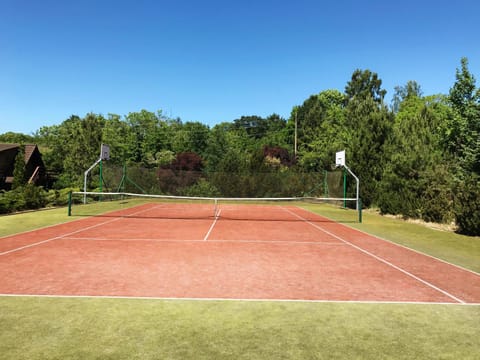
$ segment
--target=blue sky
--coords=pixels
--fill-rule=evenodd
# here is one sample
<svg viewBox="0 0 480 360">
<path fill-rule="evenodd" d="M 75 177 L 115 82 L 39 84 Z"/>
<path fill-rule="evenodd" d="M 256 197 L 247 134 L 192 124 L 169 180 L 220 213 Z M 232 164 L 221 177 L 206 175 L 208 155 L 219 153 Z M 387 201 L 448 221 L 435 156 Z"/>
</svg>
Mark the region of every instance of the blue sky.
<svg viewBox="0 0 480 360">
<path fill-rule="evenodd" d="M 124 115 L 143 109 L 151 111 L 162 110 L 166 116 L 179 117 L 184 121 L 199 121 L 211 126 L 222 121 L 231 121 L 243 115 L 267 116 L 275 112 L 287 119 L 293 106 L 300 104 L 311 95 L 327 89 L 343 90 L 355 69 L 367 69 L 378 73 L 389 100 L 395 87 L 414 79 L 420 84 L 425 94 L 447 93 L 455 80 L 455 69 L 459 67 L 461 57 L 468 57 L 470 70 L 478 79 L 480 75 L 480 29 L 478 25 L 480 2 L 473 0 L 445 1 L 441 0 L 367 1 L 338 0 L 329 2 L 304 0 L 289 1 L 253 0 L 232 1 L 149 0 L 117 1 L 0 0 L 0 133 L 11 131 L 29 134 L 46 125 L 59 124 L 73 114 L 84 117 L 87 112 Z"/>
</svg>

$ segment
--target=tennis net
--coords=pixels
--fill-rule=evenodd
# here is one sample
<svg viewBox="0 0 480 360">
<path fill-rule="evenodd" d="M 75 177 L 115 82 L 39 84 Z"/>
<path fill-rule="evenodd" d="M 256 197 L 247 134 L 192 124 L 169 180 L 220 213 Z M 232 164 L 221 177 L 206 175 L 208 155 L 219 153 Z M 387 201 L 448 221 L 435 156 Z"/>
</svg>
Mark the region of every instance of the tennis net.
<svg viewBox="0 0 480 360">
<path fill-rule="evenodd" d="M 237 198 L 215 197 L 196 197 L 142 194 L 118 192 L 72 192 L 69 197 L 68 214 L 72 216 L 93 216 L 134 217 L 168 219 L 214 219 L 262 221 L 305 221 L 291 210 L 301 208 L 315 214 L 322 215 L 331 220 L 343 222 L 361 222 L 361 209 L 357 208 L 356 199 L 352 198 L 283 197 L 279 198 Z"/>
</svg>

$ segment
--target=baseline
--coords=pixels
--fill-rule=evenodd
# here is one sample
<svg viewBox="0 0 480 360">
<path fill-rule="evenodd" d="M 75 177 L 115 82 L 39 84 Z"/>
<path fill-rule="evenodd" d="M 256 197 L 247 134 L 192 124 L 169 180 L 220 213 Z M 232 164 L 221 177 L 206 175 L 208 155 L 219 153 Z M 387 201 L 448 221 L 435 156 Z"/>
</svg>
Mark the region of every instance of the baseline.
<svg viewBox="0 0 480 360">
<path fill-rule="evenodd" d="M 271 302 L 294 303 L 303 303 L 350 304 L 375 304 L 398 305 L 420 305 L 449 306 L 470 306 L 475 307 L 480 306 L 480 303 L 466 303 L 462 304 L 449 302 L 402 301 L 385 301 L 363 300 L 338 300 L 304 299 L 274 299 L 252 298 L 220 298 L 172 297 L 138 296 L 125 296 L 103 295 L 59 295 L 37 294 L 6 294 L 0 293 L 0 298 L 3 297 L 7 298 L 12 297 L 66 299 L 96 299 L 141 300 L 174 301 L 186 301 L 233 302 Z"/>
<path fill-rule="evenodd" d="M 332 242 L 304 241 L 290 240 L 292 241 L 284 240 L 267 240 L 245 239 L 238 240 L 224 239 L 212 239 L 207 242 L 211 243 L 241 243 L 264 244 L 280 244 L 296 246 L 297 245 L 314 245 L 319 246 L 323 245 L 332 246 L 346 246 L 347 244 L 338 241 Z M 117 238 L 113 239 L 109 238 L 91 237 L 71 237 L 67 235 L 61 239 L 84 241 L 104 241 L 113 242 L 117 241 L 122 242 L 148 242 L 167 243 L 165 242 L 174 243 L 183 243 L 190 242 L 194 243 L 207 241 L 205 239 L 169 239 L 147 238 Z"/>
</svg>

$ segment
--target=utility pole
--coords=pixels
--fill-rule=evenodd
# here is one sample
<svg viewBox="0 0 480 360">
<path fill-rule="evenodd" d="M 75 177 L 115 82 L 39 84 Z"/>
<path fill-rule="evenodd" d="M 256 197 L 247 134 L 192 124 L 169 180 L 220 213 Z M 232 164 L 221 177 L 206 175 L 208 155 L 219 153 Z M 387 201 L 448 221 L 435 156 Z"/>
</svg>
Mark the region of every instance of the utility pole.
<svg viewBox="0 0 480 360">
<path fill-rule="evenodd" d="M 296 109 L 295 114 L 295 124 L 294 141 L 294 154 L 296 160 L 297 158 L 297 113 L 298 109 Z"/>
</svg>

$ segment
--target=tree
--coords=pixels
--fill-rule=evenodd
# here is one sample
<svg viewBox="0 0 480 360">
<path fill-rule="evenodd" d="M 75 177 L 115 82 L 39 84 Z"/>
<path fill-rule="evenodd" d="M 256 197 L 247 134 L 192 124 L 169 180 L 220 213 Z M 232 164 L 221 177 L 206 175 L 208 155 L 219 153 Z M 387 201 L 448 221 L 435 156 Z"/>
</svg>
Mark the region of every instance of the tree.
<svg viewBox="0 0 480 360">
<path fill-rule="evenodd" d="M 274 167 L 284 166 L 288 167 L 294 164 L 294 159 L 290 155 L 287 149 L 281 147 L 275 146 L 274 147 L 270 146 L 264 146 L 263 151 L 264 161 L 268 161 L 267 162 Z"/>
<path fill-rule="evenodd" d="M 158 181 L 163 192 L 177 195 L 182 195 L 186 193 L 188 188 L 194 185 L 201 177 L 201 171 L 203 168 L 203 163 L 202 159 L 198 154 L 191 152 L 178 153 L 175 158 L 170 164 L 161 166 L 158 172 Z"/>
<path fill-rule="evenodd" d="M 368 70 L 364 70 L 356 69 L 352 75 L 351 80 L 347 84 L 345 91 L 346 96 L 348 101 L 354 99 L 352 98 L 363 99 L 371 98 L 377 103 L 382 103 L 385 95 L 386 94 L 386 90 L 381 89 L 382 82 L 379 78 L 377 74 Z"/>
<path fill-rule="evenodd" d="M 467 58 L 461 58 L 461 70 L 456 69 L 456 82 L 450 90 L 449 97 L 454 113 L 446 133 L 446 140 L 447 146 L 451 153 L 458 158 L 459 163 L 462 168 L 467 171 L 472 171 L 480 175 L 480 89 L 476 88 L 476 82 L 475 78 L 469 71 Z"/>
<path fill-rule="evenodd" d="M 408 83 L 404 86 L 396 86 L 394 89 L 394 93 L 392 101 L 392 109 L 395 114 L 399 111 L 400 105 L 405 99 L 411 97 L 415 97 L 420 98 L 423 94 L 421 87 L 416 81 L 411 81 L 406 82 Z"/>
<path fill-rule="evenodd" d="M 211 172 L 218 171 L 220 163 L 229 149 L 230 145 L 228 137 L 228 132 L 232 129 L 232 124 L 224 122 L 216 125 L 209 131 L 208 137 L 206 143 L 206 153 L 205 157 L 206 163 L 206 168 L 207 172 Z"/>
<path fill-rule="evenodd" d="M 102 130 L 102 139 L 103 143 L 108 144 L 110 148 L 110 163 L 118 165 L 122 165 L 126 161 L 133 157 L 133 150 L 131 146 L 134 142 L 135 135 L 131 128 L 126 121 L 123 121 L 119 115 L 113 114 L 109 114 L 107 119 L 105 120 L 105 124 Z"/>
<path fill-rule="evenodd" d="M 60 125 L 54 125 L 50 126 L 44 126 L 39 129 L 36 133 L 36 138 L 39 144 L 43 145 L 42 158 L 44 162 L 46 167 L 50 173 L 57 174 L 61 174 L 63 171 L 63 152 L 59 152 L 59 147 L 57 143 L 60 141 Z"/>
<path fill-rule="evenodd" d="M 453 115 L 445 129 L 444 141 L 447 149 L 453 156 L 457 165 L 457 178 L 454 197 L 455 218 L 459 233 L 471 235 L 480 235 L 479 217 L 480 211 L 480 189 L 479 185 L 480 165 L 480 89 L 476 87 L 476 79 L 469 71 L 467 58 L 461 58 L 461 69 L 456 69 L 456 80 L 449 93 L 449 99 L 453 111 Z"/>
<path fill-rule="evenodd" d="M 79 186 L 83 185 L 83 173 L 87 169 L 98 159 L 102 140 L 103 129 L 105 125 L 105 120 L 103 116 L 91 113 L 86 115 L 82 120 L 79 116 L 73 115 L 58 126 L 46 127 L 41 128 L 39 132 L 39 136 L 44 145 L 48 146 L 49 151 L 46 152 L 45 159 L 46 164 L 61 174 L 55 186 L 60 188 L 64 187 Z"/>
<path fill-rule="evenodd" d="M 102 133 L 105 121 L 104 116 L 90 113 L 82 119 L 78 117 L 71 117 L 67 122 L 67 126 L 62 128 L 62 134 L 64 142 L 67 138 L 69 140 L 62 143 L 63 150 L 58 150 L 64 153 L 64 170 L 75 183 L 77 185 L 83 184 L 83 174 L 99 157 L 102 140 Z"/>
<path fill-rule="evenodd" d="M 347 148 L 351 170 L 361 179 L 361 196 L 365 206 L 369 206 L 377 200 L 378 192 L 378 185 L 381 179 L 386 162 L 384 154 L 386 141 L 390 135 L 393 121 L 393 116 L 382 102 L 386 91 L 381 89 L 381 81 L 376 74 L 368 70 L 362 71 L 356 70 L 352 76 L 352 80 L 347 84 L 345 90 L 347 98 L 345 121 L 349 137 Z"/>
<path fill-rule="evenodd" d="M 443 121 L 443 110 L 437 102 L 433 101 L 433 97 L 425 98 L 418 96 L 419 92 L 415 91 L 406 94 L 401 102 L 393 125 L 392 132 L 385 146 L 385 155 L 389 160 L 386 164 L 380 186 L 380 196 L 378 200 L 382 213 L 400 214 L 407 217 L 420 218 L 429 221 L 443 222 L 451 220 L 452 208 L 451 192 L 447 189 L 449 183 L 448 174 L 442 161 L 443 154 L 440 143 L 440 134 L 439 130 Z"/>
<path fill-rule="evenodd" d="M 181 126 L 178 126 L 173 134 L 172 145 L 173 150 L 175 153 L 190 152 L 194 152 L 198 154 L 204 154 L 207 147 L 209 128 L 205 125 L 198 122 L 187 122 Z"/>
<path fill-rule="evenodd" d="M 181 122 L 172 122 L 164 116 L 160 110 L 156 113 L 145 110 L 138 112 L 133 112 L 128 114 L 125 118 L 131 133 L 130 137 L 128 138 L 129 160 L 135 163 L 141 163 L 145 166 L 152 167 L 156 165 L 155 156 L 159 151 L 167 149 L 171 150 L 171 143 L 173 135 L 171 131 L 174 126 L 181 126 Z"/>
<path fill-rule="evenodd" d="M 183 153 L 179 153 L 174 160 L 168 167 L 173 170 L 178 171 L 201 171 L 203 167 L 203 162 L 200 156 L 193 152 L 185 152 Z"/>
<path fill-rule="evenodd" d="M 275 113 L 268 116 L 265 120 L 265 131 L 260 141 L 260 146 L 278 146 L 286 148 L 289 148 L 289 144 L 292 144 L 292 139 L 288 139 L 287 121 Z"/>
<path fill-rule="evenodd" d="M 468 59 L 464 57 L 461 60 L 461 70 L 457 68 L 456 71 L 456 81 L 454 85 L 450 90 L 450 100 L 454 108 L 459 112 L 461 116 L 467 118 L 473 115 L 477 115 L 478 107 L 480 99 L 480 89 L 476 89 L 476 79 L 470 72 L 468 68 Z"/>
<path fill-rule="evenodd" d="M 14 190 L 21 187 L 26 184 L 25 169 L 25 148 L 23 145 L 19 147 L 19 150 L 15 158 L 13 177 L 12 189 Z"/>
<path fill-rule="evenodd" d="M 259 116 L 254 115 L 252 116 L 243 116 L 239 119 L 235 119 L 233 122 L 234 129 L 244 129 L 248 135 L 256 139 L 262 138 L 265 134 L 267 130 L 267 125 L 265 119 Z"/>
<path fill-rule="evenodd" d="M 316 95 L 312 95 L 300 106 L 295 108 L 289 120 L 290 128 L 297 120 L 298 136 L 299 162 L 304 169 L 308 171 L 317 171 L 323 169 L 329 169 L 334 161 L 335 152 L 345 147 L 348 137 L 345 126 L 345 118 L 344 95 L 337 90 L 325 90 Z"/>
<path fill-rule="evenodd" d="M 24 144 L 29 143 L 33 143 L 36 141 L 35 140 L 34 136 L 31 136 L 20 133 L 8 132 L 5 133 L 0 135 L 0 142 L 9 143 L 19 143 Z"/>
<path fill-rule="evenodd" d="M 472 173 L 467 175 L 465 179 L 460 182 L 455 190 L 455 215 L 456 223 L 458 227 L 457 231 L 463 234 L 475 236 L 480 236 L 480 192 L 479 190 L 480 176 Z"/>
</svg>

